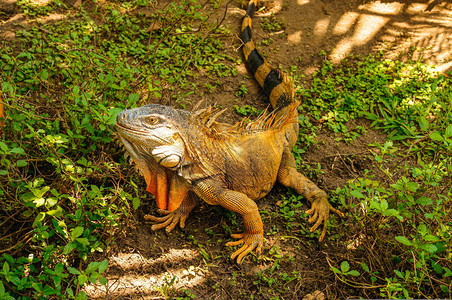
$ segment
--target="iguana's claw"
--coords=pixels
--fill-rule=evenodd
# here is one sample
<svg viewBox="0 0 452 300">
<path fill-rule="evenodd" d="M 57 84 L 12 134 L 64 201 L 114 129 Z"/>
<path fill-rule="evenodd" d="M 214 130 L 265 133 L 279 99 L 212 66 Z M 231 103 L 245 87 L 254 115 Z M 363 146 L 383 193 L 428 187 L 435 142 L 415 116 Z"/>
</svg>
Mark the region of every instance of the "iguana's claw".
<svg viewBox="0 0 452 300">
<path fill-rule="evenodd" d="M 226 246 L 234 246 L 244 244 L 241 248 L 237 250 L 231 255 L 231 259 L 235 259 L 237 256 L 237 263 L 240 264 L 245 256 L 254 249 L 256 249 L 256 254 L 260 256 L 263 245 L 263 234 L 261 233 L 252 234 L 244 232 L 245 233 L 233 234 L 232 233 L 231 237 L 240 240 L 226 243 Z"/>
<path fill-rule="evenodd" d="M 157 212 L 166 216 L 158 217 L 150 215 L 145 215 L 144 218 L 145 220 L 160 223 L 152 225 L 151 229 L 155 231 L 164 228 L 168 233 L 172 231 L 179 222 L 180 227 L 183 228 L 185 227 L 185 222 L 188 217 L 189 213 L 179 207 L 179 208 L 171 212 L 170 211 L 158 209 Z"/>
<path fill-rule="evenodd" d="M 305 212 L 310 215 L 312 215 L 307 222 L 311 223 L 315 222 L 315 224 L 311 227 L 310 232 L 314 232 L 321 224 L 323 221 L 323 228 L 319 239 L 320 243 L 324 238 L 326 234 L 327 228 L 327 223 L 329 216 L 330 210 L 343 218 L 344 214 L 338 210 L 332 207 L 328 202 L 326 198 L 320 198 L 315 200 L 312 204 L 311 208 Z"/>
</svg>

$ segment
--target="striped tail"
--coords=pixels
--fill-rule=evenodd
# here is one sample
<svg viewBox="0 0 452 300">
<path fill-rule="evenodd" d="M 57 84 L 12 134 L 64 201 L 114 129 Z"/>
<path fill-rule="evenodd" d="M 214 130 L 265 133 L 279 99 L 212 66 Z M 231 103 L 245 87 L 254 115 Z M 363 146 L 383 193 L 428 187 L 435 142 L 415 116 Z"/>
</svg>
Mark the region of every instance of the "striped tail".
<svg viewBox="0 0 452 300">
<path fill-rule="evenodd" d="M 280 109 L 293 103 L 293 95 L 291 82 L 285 75 L 276 70 L 271 68 L 267 61 L 259 54 L 252 38 L 251 27 L 252 29 L 252 17 L 256 8 L 257 0 L 250 0 L 248 8 L 242 22 L 241 37 L 243 44 L 242 48 L 244 53 L 245 61 L 248 70 L 254 77 L 261 87 L 263 88 L 264 92 L 269 99 L 273 109 Z"/>
</svg>

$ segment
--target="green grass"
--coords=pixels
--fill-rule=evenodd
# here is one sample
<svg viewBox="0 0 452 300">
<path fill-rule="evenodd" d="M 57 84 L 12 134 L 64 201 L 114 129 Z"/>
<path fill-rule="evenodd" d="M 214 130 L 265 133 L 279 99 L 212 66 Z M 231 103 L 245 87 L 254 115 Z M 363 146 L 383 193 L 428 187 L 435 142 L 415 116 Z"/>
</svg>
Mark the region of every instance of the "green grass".
<svg viewBox="0 0 452 300">
<path fill-rule="evenodd" d="M 136 221 L 131 217 L 147 196 L 140 177 L 123 158 L 123 151 L 114 138 L 115 117 L 122 109 L 164 99 L 179 107 L 189 105 L 190 94 L 205 93 L 204 87 L 219 87 L 218 78 L 236 76 L 235 58 L 224 54 L 220 37 L 230 37 L 232 33 L 209 18 L 209 12 L 194 0 L 169 5 L 146 16 L 138 10 L 151 4 L 144 1 L 123 1 L 101 5 L 92 1 L 90 8 L 70 9 L 55 0 L 41 8 L 22 0 L 19 4 L 29 17 L 36 17 L 56 11 L 64 13 L 67 19 L 54 24 L 40 24 L 19 32 L 17 41 L 0 46 L 0 84 L 7 117 L 1 130 L 0 161 L 0 298 L 10 299 L 87 298 L 82 289 L 88 282 L 106 284 L 107 259 L 96 260 L 94 254 L 112 249 L 115 233 Z M 327 266 L 325 275 L 341 299 L 340 292 L 376 298 L 451 298 L 452 258 L 451 240 L 452 96 L 450 76 L 435 73 L 433 68 L 418 62 L 386 61 L 377 56 L 351 57 L 338 66 L 326 61 L 307 83 L 297 85 L 297 93 L 302 99 L 299 142 L 294 150 L 298 162 L 310 178 L 322 178 L 322 165 L 311 166 L 303 161 L 303 153 L 320 145 L 317 136 L 323 132 L 349 144 L 372 128 L 388 138 L 383 144 L 374 143 L 369 154 L 370 164 L 357 177 L 330 193 L 330 201 L 346 213 L 345 219 L 331 218 L 328 238 L 336 247 L 321 261 Z M 293 266 L 299 259 L 279 245 L 273 245 L 260 259 L 251 255 L 252 264 L 266 264 L 253 276 L 234 271 L 228 279 L 239 295 L 247 295 L 250 285 L 258 296 L 270 298 L 289 297 L 294 288 L 303 284 L 304 273 Z M 310 233 L 305 214 L 301 213 L 304 200 L 290 191 L 278 196 L 276 211 L 262 211 L 267 237 L 278 237 L 286 246 L 315 248 L 317 233 Z M 233 213 L 217 210 L 229 222 L 203 232 L 214 245 L 241 224 Z M 223 246 L 220 255 L 188 233 L 181 236 L 202 254 L 203 263 L 209 265 L 230 254 Z M 163 296 L 171 294 L 191 298 L 191 290 L 175 291 L 168 282 L 169 289 L 160 291 Z M 364 118 L 371 120 L 371 128 L 351 127 L 349 120 Z M 255 114 L 257 110 L 250 105 L 239 105 L 234 110 L 243 115 Z M 235 95 L 241 98 L 248 96 L 248 89 L 243 84 Z M 277 30 L 274 20 L 266 23 L 269 30 Z M 202 72 L 205 81 L 198 87 L 197 80 Z M 301 74 L 293 67 L 294 77 L 301 78 Z M 212 283 L 211 290 L 219 289 L 218 283 Z"/>
</svg>

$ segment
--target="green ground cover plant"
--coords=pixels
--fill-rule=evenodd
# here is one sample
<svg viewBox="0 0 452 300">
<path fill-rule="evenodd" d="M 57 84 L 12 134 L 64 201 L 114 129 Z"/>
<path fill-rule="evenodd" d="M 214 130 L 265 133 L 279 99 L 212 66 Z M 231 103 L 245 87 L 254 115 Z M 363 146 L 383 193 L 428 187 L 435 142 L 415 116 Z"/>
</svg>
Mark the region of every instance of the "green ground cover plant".
<svg viewBox="0 0 452 300">
<path fill-rule="evenodd" d="M 42 24 L 19 32 L 17 41 L 12 45 L 3 43 L 0 52 L 1 90 L 6 112 L 5 124 L 1 129 L 0 153 L 1 244 L 0 299 L 46 299 L 50 297 L 86 299 L 86 295 L 81 289 L 86 282 L 106 284 L 106 279 L 102 275 L 108 266 L 108 260 L 92 261 L 92 254 L 105 251 L 111 246 L 113 234 L 130 221 L 131 208 L 140 206 L 142 194 L 138 190 L 135 175 L 124 171 L 122 153 L 114 139 L 114 126 L 117 114 L 126 107 L 134 107 L 154 98 L 160 98 L 168 85 L 174 90 L 197 90 L 192 79 L 200 68 L 215 76 L 230 76 L 233 72 L 225 56 L 217 53 L 221 46 L 219 40 L 211 36 L 220 34 L 224 28 L 209 21 L 200 4 L 191 0 L 178 4 L 171 4 L 149 17 L 131 12 L 145 3 L 125 2 L 96 7 L 100 11 L 64 10 L 68 19 L 54 24 Z M 26 14 L 34 16 L 42 13 L 33 13 L 27 2 L 20 2 Z M 156 23 L 172 24 L 159 30 L 145 31 Z M 98 26 L 94 21 L 98 18 L 104 18 L 105 22 Z M 187 92 L 175 100 L 181 104 Z M 41 7 L 38 11 L 47 13 L 51 11 Z"/>
<path fill-rule="evenodd" d="M 346 125 L 348 121 L 355 118 L 364 117 L 372 121 L 371 127 L 380 129 L 387 134 L 387 140 L 382 144 L 371 144 L 374 168 L 370 170 L 366 169 L 361 176 L 352 180 L 343 188 L 338 188 L 335 192 L 338 201 L 347 206 L 354 221 L 362 234 L 355 235 L 359 248 L 364 249 L 370 244 L 359 240 L 371 237 L 376 244 L 384 245 L 387 256 L 379 257 L 386 268 L 378 267 L 377 259 L 354 259 L 355 270 L 348 261 L 331 263 L 330 267 L 337 279 L 349 286 L 366 289 L 373 288 L 379 290 L 379 296 L 390 299 L 423 298 L 451 298 L 451 266 L 452 199 L 451 175 L 452 167 L 450 138 L 452 133 L 452 94 L 450 75 L 437 74 L 434 67 L 417 62 L 405 62 L 380 60 L 378 55 L 364 58 L 349 58 L 339 66 L 334 66 L 327 60 L 314 76 L 311 88 L 298 90 L 304 99 L 304 107 L 318 120 L 323 119 L 330 131 L 342 133 L 345 140 L 352 138 L 348 133 L 354 130 Z M 374 233 L 362 233 L 364 229 Z M 368 248 L 369 254 L 376 255 Z"/>
<path fill-rule="evenodd" d="M 20 8 L 32 19 L 55 11 L 65 14 L 66 19 L 52 23 L 37 23 L 19 32 L 14 43 L 2 43 L 0 50 L 0 95 L 5 104 L 6 117 L 0 131 L 0 299 L 88 299 L 83 286 L 95 283 L 107 285 L 108 259 L 101 253 L 108 253 L 115 246 L 115 235 L 131 224 L 136 224 L 135 212 L 148 198 L 140 177 L 123 157 L 123 151 L 115 139 L 114 128 L 116 115 L 123 109 L 163 99 L 179 107 L 190 106 L 193 93 L 211 93 L 220 78 L 237 76 L 236 59 L 225 51 L 221 38 L 229 37 L 233 33 L 209 14 L 219 3 L 199 3 L 193 0 L 169 4 L 146 13 L 142 10 L 155 4 L 137 0 L 102 4 L 88 1 L 86 7 L 70 8 L 58 1 L 52 1 L 46 6 L 35 7 L 28 1 L 19 1 Z M 347 214 L 344 219 L 331 219 L 330 223 L 341 230 L 329 229 L 329 240 L 338 246 L 322 260 L 327 266 L 325 273 L 339 296 L 349 293 L 360 297 L 397 299 L 414 298 L 452 298 L 452 203 L 452 82 L 450 74 L 438 74 L 433 67 L 419 62 L 385 61 L 379 54 L 366 57 L 349 57 L 337 66 L 326 60 L 316 73 L 306 79 L 294 65 L 295 86 L 301 101 L 299 142 L 294 150 L 298 163 L 310 178 L 320 178 L 324 172 L 320 163 L 312 166 L 302 158 L 307 151 L 321 146 L 318 136 L 325 132 L 340 142 L 350 144 L 369 130 L 377 130 L 388 138 L 382 143 L 372 143 L 368 164 L 360 174 L 329 194 L 332 202 Z M 295 265 L 296 255 L 283 251 L 281 245 L 272 245 L 261 258 L 252 257 L 251 262 L 263 266 L 254 276 L 235 271 L 226 276 L 239 295 L 245 296 L 251 287 L 256 298 L 284 299 L 303 284 L 304 274 Z M 313 247 L 318 233 L 310 233 L 303 210 L 304 200 L 293 192 L 279 189 L 276 201 L 277 210 L 261 210 L 265 221 L 273 220 L 266 232 L 269 238 L 276 237 L 297 251 Z M 239 225 L 231 212 L 218 209 L 228 222 L 218 230 L 205 229 L 205 235 L 216 244 Z M 212 253 L 204 243 L 184 233 L 185 238 L 200 252 L 205 266 L 225 256 L 229 252 Z M 157 291 L 162 298 L 179 297 L 187 299 L 196 297 L 191 290 L 173 290 L 174 279 L 168 279 L 168 288 Z M 231 109 L 242 115 L 253 115 L 260 111 L 251 105 L 239 103 Z M 238 101 L 249 94 L 248 88 L 243 83 L 237 92 Z M 265 28 L 272 31 L 284 28 L 273 20 L 264 24 Z M 356 119 L 370 119 L 368 127 L 349 125 Z M 213 291 L 221 287 L 216 281 L 209 287 Z M 202 76 L 203 84 L 196 83 Z"/>
</svg>

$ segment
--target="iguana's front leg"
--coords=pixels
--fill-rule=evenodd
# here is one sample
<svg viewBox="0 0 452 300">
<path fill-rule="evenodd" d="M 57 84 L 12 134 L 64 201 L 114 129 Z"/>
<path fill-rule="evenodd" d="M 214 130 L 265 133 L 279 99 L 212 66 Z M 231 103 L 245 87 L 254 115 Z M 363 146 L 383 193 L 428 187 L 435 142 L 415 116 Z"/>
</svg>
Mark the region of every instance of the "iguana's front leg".
<svg viewBox="0 0 452 300">
<path fill-rule="evenodd" d="M 311 227 L 310 232 L 315 231 L 321 224 L 323 221 L 323 229 L 318 241 L 323 241 L 327 228 L 327 223 L 330 211 L 331 211 L 337 214 L 341 217 L 343 217 L 343 213 L 331 206 L 327 199 L 327 194 L 313 183 L 313 182 L 297 171 L 295 160 L 292 153 L 287 150 L 283 155 L 280 168 L 278 172 L 278 181 L 284 185 L 292 188 L 309 200 L 311 203 L 311 209 L 306 211 L 307 214 L 312 215 L 307 222 L 311 223 L 315 222 L 315 224 Z"/>
<path fill-rule="evenodd" d="M 151 229 L 155 231 L 164 228 L 168 233 L 172 231 L 179 222 L 180 227 L 183 228 L 185 227 L 185 222 L 189 215 L 189 214 L 197 204 L 196 196 L 189 192 L 176 210 L 170 212 L 170 211 L 160 209 L 156 212 L 166 215 L 162 217 L 158 217 L 150 215 L 145 215 L 144 220 L 160 223 L 152 225 Z"/>
<path fill-rule="evenodd" d="M 239 239 L 238 241 L 228 242 L 225 246 L 232 246 L 244 244 L 243 246 L 232 254 L 231 257 L 233 259 L 237 258 L 237 263 L 241 263 L 243 258 L 251 251 L 256 248 L 256 254 L 260 255 L 263 244 L 263 225 L 258 208 L 255 202 L 242 193 L 231 190 L 221 187 L 218 183 L 213 180 L 203 180 L 193 184 L 193 191 L 205 201 L 212 205 L 220 205 L 227 209 L 241 214 L 244 220 L 245 232 L 238 234 L 231 234 L 232 238 Z"/>
</svg>

